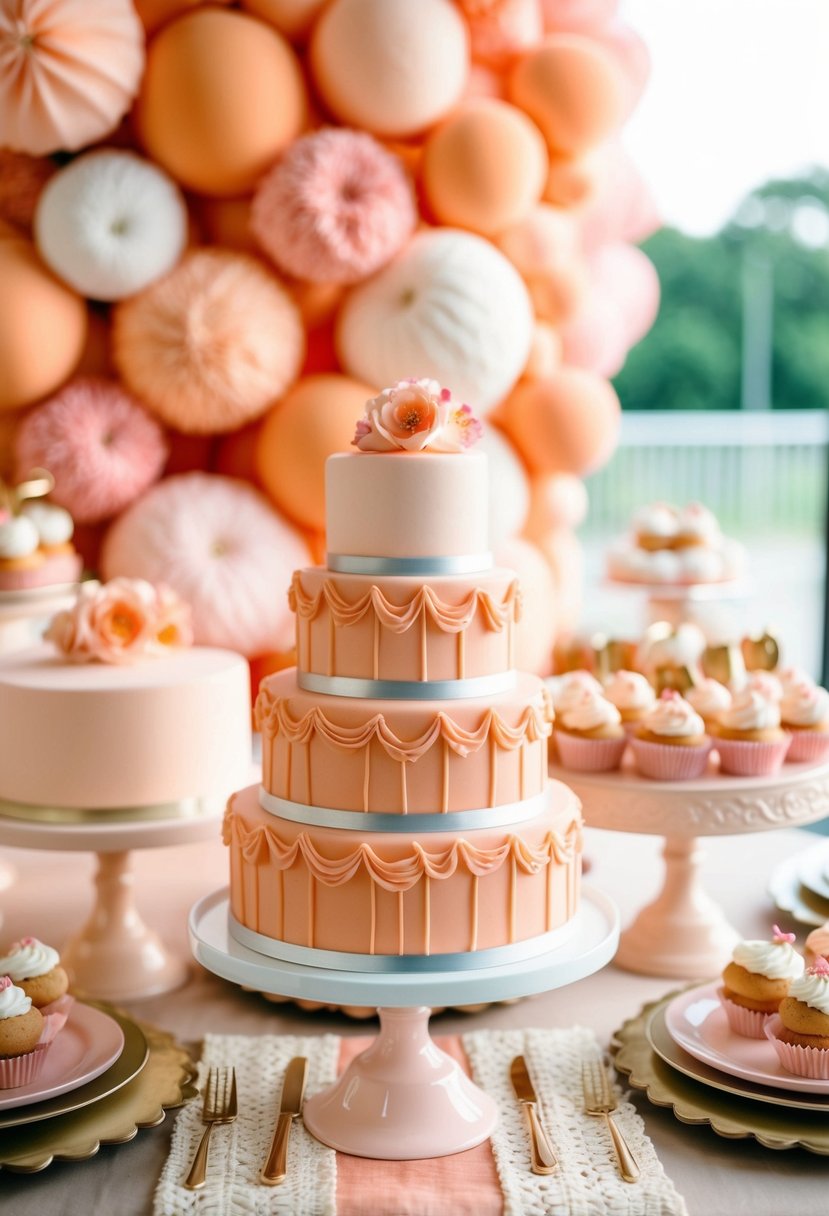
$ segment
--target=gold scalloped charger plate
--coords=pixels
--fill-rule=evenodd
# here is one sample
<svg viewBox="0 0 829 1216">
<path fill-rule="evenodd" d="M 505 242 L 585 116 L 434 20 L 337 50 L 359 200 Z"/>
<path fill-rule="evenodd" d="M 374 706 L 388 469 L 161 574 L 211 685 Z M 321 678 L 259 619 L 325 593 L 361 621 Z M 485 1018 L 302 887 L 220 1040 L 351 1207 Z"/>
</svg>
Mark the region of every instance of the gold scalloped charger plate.
<svg viewBox="0 0 829 1216">
<path fill-rule="evenodd" d="M 678 994 L 674 992 L 659 1001 L 648 1004 L 613 1034 L 614 1062 L 618 1071 L 626 1075 L 632 1088 L 642 1091 L 654 1105 L 670 1108 L 679 1121 L 695 1125 L 709 1125 L 719 1136 L 732 1139 L 753 1138 L 768 1148 L 783 1150 L 800 1147 L 816 1154 L 829 1155 L 829 1106 L 812 1109 L 813 1098 L 806 1109 L 800 1096 L 790 1095 L 796 1100 L 780 1102 L 782 1091 L 757 1101 L 757 1095 L 747 1096 L 748 1083 L 719 1074 L 717 1085 L 686 1074 L 657 1054 L 648 1038 L 648 1025 L 655 1013 Z M 701 1072 L 706 1066 L 688 1057 L 692 1065 Z"/>
<path fill-rule="evenodd" d="M 195 1067 L 189 1054 L 172 1035 L 149 1024 L 133 1022 L 123 1014 L 107 1006 L 100 1006 L 123 1026 L 126 1040 L 138 1041 L 131 1028 L 135 1027 L 143 1039 L 145 1061 L 142 1067 L 116 1089 L 92 1098 L 87 1104 L 14 1126 L 0 1125 L 0 1167 L 14 1172 L 33 1173 L 45 1169 L 54 1161 L 80 1161 L 94 1156 L 102 1146 L 130 1142 L 140 1129 L 157 1126 L 164 1120 L 166 1112 L 196 1096 Z M 54 1101 L 78 1099 L 80 1089 Z M 104 1082 L 108 1074 L 104 1073 L 93 1085 Z"/>
</svg>

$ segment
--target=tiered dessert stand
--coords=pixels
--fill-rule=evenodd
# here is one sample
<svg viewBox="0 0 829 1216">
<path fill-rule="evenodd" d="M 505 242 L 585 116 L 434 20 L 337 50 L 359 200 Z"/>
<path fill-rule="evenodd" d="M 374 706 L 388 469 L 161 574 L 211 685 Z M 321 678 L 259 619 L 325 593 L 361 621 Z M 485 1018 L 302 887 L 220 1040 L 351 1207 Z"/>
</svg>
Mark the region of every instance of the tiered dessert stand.
<svg viewBox="0 0 829 1216">
<path fill-rule="evenodd" d="M 560 770 L 553 774 L 564 779 L 582 800 L 585 822 L 590 827 L 664 837 L 665 878 L 659 894 L 622 934 L 615 961 L 621 967 L 641 974 L 686 978 L 705 978 L 722 970 L 739 935 L 704 889 L 700 874 L 704 852 L 699 842 L 701 837 L 738 834 L 807 825 L 829 815 L 829 762 L 818 765 L 785 764 L 777 775 L 766 777 L 737 777 L 721 774 L 713 767 L 699 780 L 675 782 L 654 781 L 640 776 L 630 764 L 615 772 L 591 774 Z"/>
<path fill-rule="evenodd" d="M 609 899 L 597 891 L 584 891 L 578 912 L 560 945 L 549 952 L 494 966 L 470 953 L 465 969 L 440 970 L 440 956 L 411 956 L 393 960 L 399 969 L 380 972 L 337 970 L 265 956 L 240 943 L 231 933 L 228 893 L 223 889 L 201 900 L 191 911 L 189 926 L 191 947 L 198 962 L 219 976 L 258 991 L 326 1002 L 378 1006 L 380 1031 L 372 1045 L 351 1063 L 336 1083 L 304 1103 L 303 1120 L 309 1131 L 325 1144 L 352 1155 L 391 1160 L 403 1160 L 446 1156 L 472 1147 L 489 1137 L 498 1119 L 495 1104 L 428 1035 L 430 1007 L 522 997 L 565 986 L 597 971 L 612 959 L 618 940 L 618 911 Z"/>
<path fill-rule="evenodd" d="M 70 974 L 74 988 L 86 996 L 115 1001 L 132 1000 L 157 995 L 181 986 L 188 979 L 188 961 L 171 954 L 160 938 L 142 922 L 135 903 L 131 850 L 174 846 L 218 837 L 225 800 L 211 799 L 187 809 L 187 815 L 176 807 L 154 809 L 160 817 L 128 820 L 97 812 L 64 812 L 58 821 L 33 820 L 3 815 L 0 803 L 0 844 L 13 847 L 71 852 L 93 852 L 97 854 L 93 909 L 84 927 L 72 936 L 61 951 L 62 962 Z"/>
</svg>

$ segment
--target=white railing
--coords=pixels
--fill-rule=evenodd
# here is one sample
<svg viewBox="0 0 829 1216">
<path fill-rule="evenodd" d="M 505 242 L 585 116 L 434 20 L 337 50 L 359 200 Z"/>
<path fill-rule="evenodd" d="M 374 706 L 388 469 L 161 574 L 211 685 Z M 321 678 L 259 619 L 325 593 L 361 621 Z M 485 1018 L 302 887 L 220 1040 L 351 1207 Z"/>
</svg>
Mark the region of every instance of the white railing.
<svg viewBox="0 0 829 1216">
<path fill-rule="evenodd" d="M 605 534 L 622 531 L 635 506 L 661 499 L 678 502 L 700 499 L 716 513 L 725 527 L 745 536 L 765 531 L 818 534 L 824 529 L 829 461 L 829 411 L 701 412 L 624 412 L 619 446 L 608 466 L 587 480 L 591 508 L 584 532 Z"/>
</svg>

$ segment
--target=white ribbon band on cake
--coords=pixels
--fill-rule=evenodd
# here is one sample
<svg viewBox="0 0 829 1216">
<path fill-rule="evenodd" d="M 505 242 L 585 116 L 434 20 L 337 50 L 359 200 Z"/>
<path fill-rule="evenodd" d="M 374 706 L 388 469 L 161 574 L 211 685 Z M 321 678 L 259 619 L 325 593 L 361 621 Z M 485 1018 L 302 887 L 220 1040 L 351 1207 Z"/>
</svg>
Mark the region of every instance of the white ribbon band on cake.
<svg viewBox="0 0 829 1216">
<path fill-rule="evenodd" d="M 421 682 L 411 681 L 379 680 L 339 676 L 328 676 L 302 671 L 297 672 L 297 684 L 303 690 L 323 695 L 346 697 L 360 699 L 419 701 L 471 699 L 492 696 L 513 690 L 517 681 L 514 669 L 489 675 L 451 680 L 425 681 Z"/>
<path fill-rule="evenodd" d="M 16 802 L 0 799 L 0 817 L 36 823 L 55 824 L 128 824 L 140 821 L 159 821 L 221 816 L 228 798 L 224 795 L 195 797 L 165 803 L 116 808 L 91 808 L 43 806 Z"/>
<path fill-rule="evenodd" d="M 396 558 L 364 555 L 352 555 L 328 553 L 326 557 L 327 568 L 333 572 L 349 574 L 404 576 L 473 574 L 489 571 L 494 567 L 491 553 L 461 555 Z"/>
<path fill-rule="evenodd" d="M 345 952 L 302 946 L 264 936 L 242 925 L 228 911 L 228 928 L 231 936 L 240 944 L 260 954 L 299 965 L 347 972 L 389 974 L 425 974 L 468 971 L 520 963 L 554 951 L 564 945 L 577 930 L 576 918 L 549 932 L 518 943 L 479 949 L 472 952 L 458 952 L 427 955 L 386 955 Z"/>
<path fill-rule="evenodd" d="M 367 832 L 405 833 L 410 835 L 414 832 L 429 833 L 511 826 L 533 818 L 544 810 L 548 803 L 548 794 L 544 792 L 524 800 L 488 808 L 430 813 L 391 813 L 348 811 L 293 802 L 274 795 L 259 787 L 259 804 L 265 811 L 280 818 L 310 826 Z"/>
</svg>

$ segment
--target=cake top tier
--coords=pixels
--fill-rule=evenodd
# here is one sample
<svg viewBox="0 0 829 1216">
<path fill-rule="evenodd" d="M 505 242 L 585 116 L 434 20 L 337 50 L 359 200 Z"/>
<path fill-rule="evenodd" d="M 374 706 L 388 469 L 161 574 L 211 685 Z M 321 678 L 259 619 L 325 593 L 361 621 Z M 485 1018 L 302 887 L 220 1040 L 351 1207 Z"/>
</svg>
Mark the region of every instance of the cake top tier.
<svg viewBox="0 0 829 1216">
<path fill-rule="evenodd" d="M 485 454 L 469 451 L 483 431 L 468 405 L 459 405 L 432 379 L 402 381 L 367 402 L 364 418 L 358 420 L 354 442 L 357 452 L 330 456 L 326 468 L 326 507 L 329 565 L 336 569 L 373 574 L 381 563 L 387 573 L 429 573 L 482 570 L 492 564 L 489 552 L 487 464 Z"/>
</svg>

